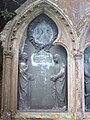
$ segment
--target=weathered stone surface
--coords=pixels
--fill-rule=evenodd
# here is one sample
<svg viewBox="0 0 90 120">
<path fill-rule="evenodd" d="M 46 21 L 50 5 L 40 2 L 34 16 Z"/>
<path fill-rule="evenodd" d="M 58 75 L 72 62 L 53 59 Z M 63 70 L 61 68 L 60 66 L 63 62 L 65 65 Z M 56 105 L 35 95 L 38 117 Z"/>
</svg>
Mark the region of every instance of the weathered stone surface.
<svg viewBox="0 0 90 120">
<path fill-rule="evenodd" d="M 3 49 L 0 47 L 0 91 L 1 91 L 1 86 L 3 85 L 3 93 L 2 98 L 3 98 L 2 103 L 3 107 L 3 120 L 7 120 L 11 119 L 10 115 L 12 115 L 12 119 L 15 120 L 45 120 L 85 120 L 90 119 L 90 113 L 85 113 L 84 110 L 84 77 L 83 73 L 84 69 L 83 64 L 83 53 L 85 48 L 89 45 L 90 45 L 90 37 L 87 37 L 87 32 L 89 35 L 90 31 L 90 0 L 27 0 L 21 7 L 16 10 L 17 16 L 5 26 L 4 30 L 1 34 L 0 42 L 2 40 Z M 66 113 L 51 113 L 29 112 L 30 113 L 26 112 L 21 113 L 17 111 L 17 88 L 18 80 L 17 82 L 18 74 L 18 55 L 19 45 L 21 41 L 23 35 L 29 22 L 36 17 L 36 15 L 41 13 L 37 11 L 42 11 L 42 8 L 44 8 L 43 10 L 53 18 L 58 26 L 59 30 L 63 29 L 62 30 L 62 36 L 59 35 L 57 41 L 56 39 L 55 44 L 61 45 L 65 47 L 68 53 L 68 112 Z M 3 74 L 3 84 L 2 83 L 2 61 L 4 61 L 3 66 L 4 69 Z M 42 6 L 40 2 L 45 2 Z M 3 58 L 2 54 L 2 52 L 4 56 Z M 4 52 L 1 51 L 3 50 L 4 48 Z M 0 92 L 0 96 L 1 96 L 1 92 Z M 4 117 L 6 116 L 7 118 Z"/>
<path fill-rule="evenodd" d="M 88 0 L 49 0 L 54 3 L 66 13 L 72 21 L 75 26 L 78 24 L 79 24 L 80 21 L 84 15 L 85 14 L 90 11 L 90 1 Z M 26 4 L 20 5 L 23 7 L 21 7 L 15 11 L 18 13 L 21 11 L 19 10 L 21 10 L 25 7 L 23 6 L 28 6 L 27 5 L 32 3 L 33 2 L 38 1 L 36 0 L 28 0 L 24 3 Z"/>
<path fill-rule="evenodd" d="M 2 43 L 0 41 L 0 111 L 1 109 L 1 102 L 2 90 L 2 76 L 3 64 L 3 47 L 1 45 Z M 1 110 L 0 113 L 1 115 Z"/>
</svg>

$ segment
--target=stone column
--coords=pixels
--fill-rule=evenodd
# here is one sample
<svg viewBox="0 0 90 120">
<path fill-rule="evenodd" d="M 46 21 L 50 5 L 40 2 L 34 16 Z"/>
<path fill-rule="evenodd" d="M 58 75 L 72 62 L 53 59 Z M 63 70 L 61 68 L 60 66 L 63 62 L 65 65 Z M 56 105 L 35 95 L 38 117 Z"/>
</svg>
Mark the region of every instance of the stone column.
<svg viewBox="0 0 90 120">
<path fill-rule="evenodd" d="M 83 102 L 82 104 L 83 100 L 82 102 L 82 96 L 83 90 L 82 89 L 83 75 L 83 66 L 82 62 L 83 64 L 82 57 L 82 53 L 78 52 L 80 53 L 78 53 L 74 55 L 75 59 L 75 68 L 76 76 L 75 80 L 76 90 L 75 88 L 76 92 L 76 107 L 75 120 L 83 120 L 83 113 L 82 115 L 83 112 L 83 107 L 82 106 Z"/>
<path fill-rule="evenodd" d="M 5 51 L 3 53 L 3 73 L 2 88 L 2 120 L 11 120 L 10 106 L 10 102 L 11 94 L 10 96 L 11 90 L 10 92 L 11 84 L 10 86 L 11 76 L 11 66 L 12 52 L 9 50 Z"/>
</svg>

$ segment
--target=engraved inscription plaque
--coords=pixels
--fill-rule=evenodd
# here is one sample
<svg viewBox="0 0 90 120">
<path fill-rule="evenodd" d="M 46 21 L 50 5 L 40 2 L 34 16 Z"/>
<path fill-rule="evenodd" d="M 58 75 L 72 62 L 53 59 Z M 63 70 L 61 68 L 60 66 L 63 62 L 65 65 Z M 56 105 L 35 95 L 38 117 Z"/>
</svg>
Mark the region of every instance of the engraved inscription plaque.
<svg viewBox="0 0 90 120">
<path fill-rule="evenodd" d="M 39 52 L 37 52 L 32 54 L 31 59 L 32 65 L 35 66 L 41 66 L 39 65 L 50 67 L 50 66 L 54 66 L 54 63 L 52 54 L 43 50 Z"/>
</svg>

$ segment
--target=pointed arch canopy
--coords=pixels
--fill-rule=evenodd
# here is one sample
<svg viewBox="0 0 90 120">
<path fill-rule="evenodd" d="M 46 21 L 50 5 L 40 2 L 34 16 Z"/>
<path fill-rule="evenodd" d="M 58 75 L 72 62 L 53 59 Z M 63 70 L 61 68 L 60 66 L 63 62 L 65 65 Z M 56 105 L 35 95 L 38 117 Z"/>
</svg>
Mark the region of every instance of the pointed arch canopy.
<svg viewBox="0 0 90 120">
<path fill-rule="evenodd" d="M 31 21 L 40 14 L 43 13 L 45 13 L 47 15 L 56 22 L 56 23 L 58 27 L 58 22 L 62 22 L 60 23 L 64 25 L 65 28 L 66 26 L 66 31 L 70 39 L 67 40 L 73 45 L 71 45 L 72 49 L 73 50 L 77 49 L 76 45 L 75 44 L 77 40 L 77 35 L 73 25 L 71 21 L 68 17 L 64 12 L 62 9 L 61 9 L 54 3 L 49 0 L 39 0 L 32 3 L 29 3 L 29 1 L 27 1 L 18 9 L 16 11 L 17 14 L 15 18 L 6 25 L 4 31 L 2 33 L 5 37 L 3 39 L 4 42 L 6 42 L 6 46 L 4 46 L 8 48 L 6 49 L 13 49 L 10 47 L 14 46 L 12 44 L 12 40 L 17 39 L 17 35 L 18 31 L 20 33 L 19 29 L 22 25 L 23 26 L 24 29 L 22 30 L 26 30 L 25 29 L 23 25 L 26 24 Z M 21 36 L 22 38 L 22 35 Z M 2 40 L 2 37 L 1 38 Z"/>
<path fill-rule="evenodd" d="M 18 73 L 19 49 L 22 41 L 26 39 L 26 34 L 25 34 L 28 28 L 29 23 L 31 22 L 38 16 L 42 13 L 46 14 L 47 16 L 53 20 L 58 28 L 58 35 L 56 39 L 55 45 L 60 45 L 64 47 L 67 52 L 67 57 L 68 61 L 67 62 L 67 66 L 69 66 L 67 71 L 68 71 L 67 75 L 69 82 L 68 82 L 68 86 L 70 85 L 69 84 L 74 84 L 73 80 L 71 79 L 75 79 L 73 77 L 74 74 L 73 73 L 72 65 L 73 67 L 73 62 L 71 57 L 73 56 L 72 53 L 77 49 L 76 45 L 77 41 L 77 36 L 76 32 L 72 23 L 68 17 L 63 11 L 62 9 L 61 9 L 54 3 L 49 0 L 38 0 L 34 2 L 30 3 L 29 0 L 27 0 L 17 11 L 16 9 L 17 14 L 15 18 L 6 25 L 4 31 L 2 32 L 2 36 L 4 35 L 3 41 L 4 51 L 4 55 L 7 55 L 7 58 L 4 58 L 4 66 L 3 79 L 5 84 L 4 83 L 3 86 L 3 101 L 2 105 L 4 110 L 7 105 L 9 107 L 7 107 L 14 115 L 17 111 L 17 96 L 18 90 L 17 92 L 18 84 Z M 73 98 L 72 92 L 69 96 L 68 94 L 68 111 L 71 112 L 71 108 L 73 108 L 74 104 L 74 103 L 70 102 L 74 99 Z M 70 93 L 70 91 L 75 91 L 72 89 L 74 89 L 73 87 L 69 88 L 71 87 L 66 87 L 68 88 L 68 93 Z M 69 117 L 70 119 L 72 118 L 72 114 L 71 113 Z M 7 72 L 6 68 L 9 69 Z M 7 95 L 7 90 L 8 92 L 9 95 Z M 5 101 L 6 105 L 4 105 L 4 103 Z M 7 76 L 9 76 L 8 78 L 7 80 Z M 10 87 L 8 87 L 9 84 Z M 56 117 L 61 117 L 59 116 L 58 116 Z M 6 87 L 4 86 L 5 85 L 6 85 Z M 8 81 L 8 85 L 7 83 Z M 67 113 L 66 115 L 68 115 Z"/>
</svg>

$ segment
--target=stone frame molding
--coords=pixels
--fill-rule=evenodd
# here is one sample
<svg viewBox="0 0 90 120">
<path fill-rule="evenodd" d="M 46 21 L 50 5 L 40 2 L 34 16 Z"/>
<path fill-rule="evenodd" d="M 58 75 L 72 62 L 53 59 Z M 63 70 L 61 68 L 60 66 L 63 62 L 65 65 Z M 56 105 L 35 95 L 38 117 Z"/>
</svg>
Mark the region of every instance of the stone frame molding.
<svg viewBox="0 0 90 120">
<path fill-rule="evenodd" d="M 83 118 L 83 119 L 88 120 L 86 119 L 90 119 L 90 112 L 85 112 L 85 105 L 84 90 L 84 52 L 86 48 L 90 46 L 90 40 L 87 35 L 88 34 L 90 33 L 90 13 L 89 11 L 86 15 L 86 18 L 84 15 L 84 17 L 81 21 L 82 24 L 83 22 L 83 26 L 82 26 L 80 31 L 80 35 L 78 39 L 79 39 L 79 43 L 78 50 L 79 51 L 82 53 L 82 67 L 81 65 L 82 70 L 81 75 L 82 77 L 81 82 L 81 86 L 82 88 L 81 87 L 82 93 L 81 92 L 82 95 L 82 99 L 81 97 L 82 103 L 82 110 L 83 116 L 82 114 Z"/>
<path fill-rule="evenodd" d="M 83 31 L 79 38 L 78 39 L 76 31 L 72 23 L 66 14 L 54 3 L 49 0 L 38 0 L 35 2 L 29 3 L 29 1 L 27 1 L 17 10 L 16 11 L 18 14 L 15 18 L 6 25 L 2 33 L 1 34 L 1 40 L 3 40 L 3 49 L 4 47 L 3 56 L 3 71 L 2 90 L 2 119 L 4 120 L 17 119 L 15 120 L 22 119 L 34 119 L 39 120 L 37 119 L 58 120 L 62 119 L 65 120 L 74 120 L 72 119 L 78 120 L 82 120 L 83 118 L 84 109 L 83 100 L 84 88 L 82 80 L 83 80 L 83 71 L 84 67 L 82 70 L 83 62 L 83 52 L 80 45 L 84 44 L 81 39 L 83 36 Z M 62 34 L 59 33 L 57 38 L 54 43 L 55 44 L 61 45 L 66 49 L 68 58 L 67 65 L 68 63 L 68 112 L 64 113 L 55 113 L 49 112 L 51 113 L 43 112 L 21 112 L 17 111 L 17 96 L 18 76 L 18 63 L 19 51 L 20 43 L 26 30 L 29 23 L 42 12 L 43 12 L 47 15 L 55 22 L 58 27 L 59 32 L 61 29 L 62 33 Z M 86 27 L 82 28 L 85 29 Z M 27 36 L 23 37 L 26 38 L 26 37 Z"/>
</svg>

